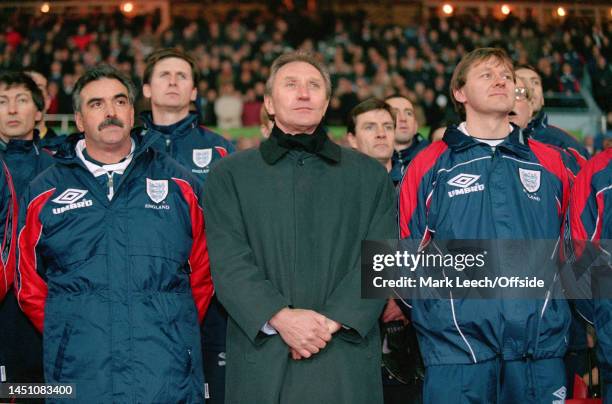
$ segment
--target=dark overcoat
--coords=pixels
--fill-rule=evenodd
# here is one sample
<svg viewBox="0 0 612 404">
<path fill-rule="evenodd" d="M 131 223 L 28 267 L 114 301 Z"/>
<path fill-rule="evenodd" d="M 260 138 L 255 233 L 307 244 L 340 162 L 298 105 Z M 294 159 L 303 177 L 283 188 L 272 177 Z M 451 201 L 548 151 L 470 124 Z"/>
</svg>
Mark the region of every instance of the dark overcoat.
<svg viewBox="0 0 612 404">
<path fill-rule="evenodd" d="M 360 249 L 362 240 L 392 239 L 397 237 L 393 186 L 382 165 L 375 160 L 327 141 L 320 153 L 282 149 L 272 137 L 258 149 L 241 152 L 223 159 L 212 170 L 207 181 L 204 201 L 207 235 L 213 278 L 218 297 L 229 313 L 227 350 L 226 403 L 334 403 L 369 404 L 382 402 L 380 370 L 380 338 L 377 323 L 384 301 L 360 298 Z M 262 326 L 283 307 L 311 309 L 343 324 L 344 328 L 335 334 L 324 350 L 309 359 L 297 361 L 290 359 L 288 347 L 279 336 L 261 333 Z"/>
</svg>

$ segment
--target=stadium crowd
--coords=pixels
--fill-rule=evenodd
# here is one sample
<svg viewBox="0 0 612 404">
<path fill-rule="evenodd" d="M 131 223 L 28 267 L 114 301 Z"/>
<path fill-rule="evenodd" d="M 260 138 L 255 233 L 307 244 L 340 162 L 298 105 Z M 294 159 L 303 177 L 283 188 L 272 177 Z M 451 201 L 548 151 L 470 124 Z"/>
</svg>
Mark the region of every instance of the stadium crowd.
<svg viewBox="0 0 612 404">
<path fill-rule="evenodd" d="M 140 16 L 128 19 L 120 13 L 113 15 L 96 14 L 83 18 L 43 15 L 4 15 L 6 30 L 0 37 L 0 66 L 4 68 L 29 67 L 48 76 L 52 102 L 48 113 L 71 113 L 70 97 L 76 80 L 87 68 L 102 62 L 113 64 L 140 84 L 146 56 L 157 47 L 181 47 L 197 58 L 201 79 L 198 85 L 205 125 L 222 127 L 249 126 L 258 124 L 265 80 L 272 60 L 288 48 L 298 48 L 317 52 L 330 67 L 334 92 L 326 119 L 329 125 L 343 125 L 350 109 L 358 102 L 373 96 L 382 97 L 395 93 L 406 95 L 418 105 L 421 125 L 431 127 L 456 120 L 449 97 L 448 86 L 453 68 L 464 54 L 475 47 L 498 46 L 505 48 L 517 63 L 534 65 L 540 71 L 545 96 L 555 93 L 576 94 L 584 83 L 604 112 L 612 110 L 612 68 L 609 62 L 612 57 L 612 22 L 594 25 L 585 19 L 569 18 L 561 23 L 540 27 L 534 19 L 520 20 L 511 15 L 503 21 L 471 15 L 443 19 L 433 18 L 413 26 L 375 25 L 362 14 L 338 15 L 326 14 L 314 16 L 297 12 L 246 12 L 237 10 L 220 19 L 175 17 L 170 26 L 161 26 L 158 15 Z M 220 119 L 214 105 L 221 97 L 224 108 Z"/>
</svg>

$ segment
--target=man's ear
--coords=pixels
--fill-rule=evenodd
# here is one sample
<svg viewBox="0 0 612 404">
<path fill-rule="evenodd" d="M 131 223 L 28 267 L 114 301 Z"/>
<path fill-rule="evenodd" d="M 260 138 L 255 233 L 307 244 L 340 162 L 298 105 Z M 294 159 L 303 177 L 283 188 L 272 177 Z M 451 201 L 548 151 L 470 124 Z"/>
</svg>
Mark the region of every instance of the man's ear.
<svg viewBox="0 0 612 404">
<path fill-rule="evenodd" d="M 453 95 L 456 101 L 460 102 L 461 103 L 465 103 L 467 100 L 463 87 L 462 88 L 454 90 L 453 91 Z"/>
<path fill-rule="evenodd" d="M 353 149 L 357 149 L 357 140 L 355 134 L 351 133 L 352 132 L 347 132 L 346 138 L 348 143 Z"/>
<path fill-rule="evenodd" d="M 150 84 L 144 84 L 142 90 L 143 90 L 143 94 L 146 98 L 150 99 L 151 97 L 151 88 Z"/>
<path fill-rule="evenodd" d="M 194 102 L 196 100 L 198 92 L 196 87 L 194 87 L 191 92 L 190 99 L 190 101 Z M 143 89 L 144 91 L 144 88 Z"/>
<path fill-rule="evenodd" d="M 78 111 L 74 113 L 74 115 L 77 128 L 79 131 L 80 132 L 84 132 L 84 127 L 82 113 Z"/>
<path fill-rule="evenodd" d="M 269 116 L 274 116 L 275 114 L 273 103 L 271 97 L 267 95 L 264 95 L 264 106 Z"/>
</svg>

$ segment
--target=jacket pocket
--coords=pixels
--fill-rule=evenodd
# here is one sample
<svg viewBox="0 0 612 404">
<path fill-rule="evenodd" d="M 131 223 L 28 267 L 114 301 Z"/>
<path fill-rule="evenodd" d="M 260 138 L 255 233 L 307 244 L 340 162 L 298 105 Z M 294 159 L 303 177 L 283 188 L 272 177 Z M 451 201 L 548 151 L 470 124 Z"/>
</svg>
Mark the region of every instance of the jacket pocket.
<svg viewBox="0 0 612 404">
<path fill-rule="evenodd" d="M 198 375 L 198 369 L 195 368 L 198 363 L 201 368 L 201 362 L 196 357 L 199 351 L 190 343 L 184 338 L 178 323 L 175 321 L 170 321 L 170 327 L 178 343 L 176 348 L 179 356 L 182 360 L 182 369 L 177 369 L 178 371 L 173 378 L 176 384 L 172 389 L 170 395 L 174 391 L 177 395 L 168 398 L 176 403 L 178 399 L 181 402 L 201 402 L 200 397 L 203 397 L 203 381 Z"/>
<path fill-rule="evenodd" d="M 71 337 L 72 333 L 72 326 L 70 323 L 66 323 L 59 344 L 54 366 L 53 375 L 53 380 L 60 381 L 61 379 L 63 364 L 65 356 L 65 352 Z"/>
</svg>

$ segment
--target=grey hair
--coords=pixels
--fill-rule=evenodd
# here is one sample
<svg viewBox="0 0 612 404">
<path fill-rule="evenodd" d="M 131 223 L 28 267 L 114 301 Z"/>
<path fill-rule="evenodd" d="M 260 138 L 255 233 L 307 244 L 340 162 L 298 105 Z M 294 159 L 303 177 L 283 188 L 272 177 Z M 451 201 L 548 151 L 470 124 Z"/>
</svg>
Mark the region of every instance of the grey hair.
<svg viewBox="0 0 612 404">
<path fill-rule="evenodd" d="M 73 108 L 75 112 L 81 112 L 81 99 L 80 94 L 84 87 L 91 82 L 106 78 L 117 80 L 128 89 L 128 101 L 133 105 L 135 101 L 136 93 L 136 89 L 130 78 L 116 68 L 106 64 L 100 64 L 86 71 L 76 82 L 72 95 Z"/>
<path fill-rule="evenodd" d="M 322 63 L 311 53 L 303 51 L 292 51 L 294 52 L 285 53 L 276 58 L 272 64 L 269 77 L 268 78 L 265 85 L 265 95 L 271 95 L 274 82 L 276 75 L 280 68 L 292 62 L 303 62 L 311 65 L 317 69 L 322 76 L 324 81 L 327 99 L 330 99 L 332 91 L 331 80 L 329 71 L 326 66 Z"/>
</svg>

